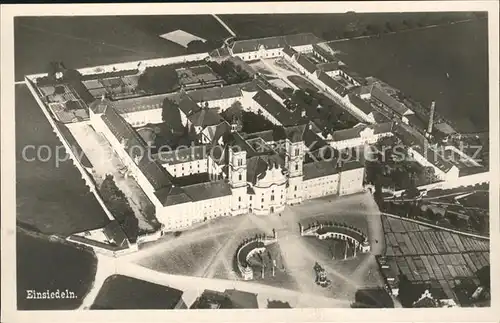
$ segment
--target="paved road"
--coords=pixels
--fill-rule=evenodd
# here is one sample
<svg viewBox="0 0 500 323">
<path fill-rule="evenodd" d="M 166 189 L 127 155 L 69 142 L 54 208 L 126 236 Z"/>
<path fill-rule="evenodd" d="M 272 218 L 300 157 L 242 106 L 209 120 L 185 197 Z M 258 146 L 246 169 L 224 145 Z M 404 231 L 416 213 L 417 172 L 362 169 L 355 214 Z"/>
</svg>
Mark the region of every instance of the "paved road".
<svg viewBox="0 0 500 323">
<path fill-rule="evenodd" d="M 236 33 L 219 17 L 215 14 L 211 14 L 233 37 L 236 37 Z"/>
</svg>

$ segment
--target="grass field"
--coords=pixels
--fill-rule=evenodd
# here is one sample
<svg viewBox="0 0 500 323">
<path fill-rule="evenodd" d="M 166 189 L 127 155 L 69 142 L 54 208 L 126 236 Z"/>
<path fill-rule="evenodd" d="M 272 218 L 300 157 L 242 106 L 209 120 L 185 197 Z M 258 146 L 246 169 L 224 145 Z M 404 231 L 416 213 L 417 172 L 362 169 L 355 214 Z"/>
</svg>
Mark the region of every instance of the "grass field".
<svg viewBox="0 0 500 323">
<path fill-rule="evenodd" d="M 472 132 L 488 130 L 489 121 L 488 92 L 488 45 L 487 20 L 476 21 L 419 30 L 396 34 L 385 35 L 380 38 L 361 39 L 330 43 L 333 48 L 342 52 L 339 58 L 360 74 L 366 76 L 374 76 L 394 86 L 426 106 L 430 105 L 431 101 L 436 101 L 436 110 L 439 114 L 452 121 L 458 131 Z M 446 73 L 450 75 L 448 79 Z"/>
<path fill-rule="evenodd" d="M 227 32 L 212 16 L 108 16 L 36 17 L 20 17 L 15 19 L 14 23 L 15 61 L 15 73 L 17 81 L 27 74 L 46 72 L 49 61 L 63 61 L 67 67 L 81 68 L 92 66 L 138 60 L 181 55 L 185 53 L 185 49 L 181 46 L 159 37 L 161 34 L 180 29 L 211 40 L 221 39 L 228 36 Z"/>
<path fill-rule="evenodd" d="M 93 253 L 77 249 L 73 247 L 56 242 L 51 242 L 46 239 L 29 235 L 18 229 L 16 238 L 17 272 L 17 305 L 19 310 L 61 310 L 76 309 L 90 289 L 96 269 L 96 262 Z M 58 288 L 62 293 L 67 289 L 74 292 L 78 298 L 72 299 L 45 299 L 39 300 L 27 299 L 27 290 L 35 290 L 43 292 L 48 289 L 55 292 Z"/>
<path fill-rule="evenodd" d="M 251 15 L 240 14 L 236 15 L 219 15 L 230 28 L 235 31 L 238 38 L 255 38 L 308 32 L 312 32 L 317 36 L 326 40 L 332 40 L 344 37 L 344 32 L 352 27 L 360 29 L 364 28 L 368 25 L 376 25 L 383 28 L 388 21 L 394 25 L 399 25 L 405 20 L 414 23 L 415 25 L 419 22 L 424 25 L 438 23 L 446 19 L 453 21 L 466 19 L 471 15 L 467 13 L 456 13 L 449 12 L 445 13 L 396 13 L 354 14 L 335 13 L 327 14 L 285 14 Z"/>
<path fill-rule="evenodd" d="M 45 233 L 67 235 L 72 233 L 105 226 L 109 221 L 93 195 L 86 186 L 79 172 L 70 160 L 61 162 L 57 168 L 54 154 L 56 147 L 62 146 L 45 117 L 25 85 L 17 85 L 16 90 L 16 131 L 16 184 L 17 220 L 30 225 Z M 36 158 L 36 150 L 43 146 L 47 146 L 52 152 L 51 158 L 44 162 Z M 40 154 L 41 158 L 48 158 L 48 150 L 44 148 Z M 25 151 L 26 160 L 23 156 L 23 149 L 30 145 L 35 147 Z M 34 162 L 27 160 L 35 158 Z"/>
</svg>

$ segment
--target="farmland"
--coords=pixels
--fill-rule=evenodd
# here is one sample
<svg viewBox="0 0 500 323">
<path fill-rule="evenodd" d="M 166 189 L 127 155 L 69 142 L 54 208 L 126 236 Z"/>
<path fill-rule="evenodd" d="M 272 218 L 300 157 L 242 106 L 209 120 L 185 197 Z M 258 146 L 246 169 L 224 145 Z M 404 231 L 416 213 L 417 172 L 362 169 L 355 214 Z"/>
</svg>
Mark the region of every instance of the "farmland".
<svg viewBox="0 0 500 323">
<path fill-rule="evenodd" d="M 385 234 L 386 257 L 395 260 L 399 271 L 403 275 L 411 282 L 424 282 L 437 281 L 449 297 L 456 299 L 455 289 L 459 283 L 459 279 L 470 278 L 474 283 L 479 284 L 478 272 L 483 268 L 488 267 L 490 263 L 489 240 L 478 239 L 454 233 L 434 229 L 405 220 L 383 216 L 382 221 Z"/>
<path fill-rule="evenodd" d="M 424 29 L 403 33 L 399 33 L 377 37 L 329 43 L 332 48 L 341 52 L 338 57 L 362 75 L 376 77 L 397 88 L 410 97 L 426 106 L 430 105 L 431 101 L 436 101 L 436 112 L 450 121 L 453 127 L 460 132 L 474 132 L 487 131 L 489 123 L 488 88 L 488 37 L 486 20 L 469 22 Z"/>
<path fill-rule="evenodd" d="M 424 26 L 442 23 L 449 21 L 457 21 L 468 19 L 474 15 L 467 13 L 458 13 L 449 12 L 445 13 L 366 13 L 357 13 L 299 14 L 247 15 L 243 14 L 233 15 L 219 15 L 230 28 L 236 32 L 238 38 L 245 39 L 309 32 L 313 33 L 318 37 L 328 40 L 343 38 L 349 33 L 359 36 L 366 30 L 368 26 L 375 26 L 381 30 L 385 29 L 388 22 L 395 29 Z"/>
<path fill-rule="evenodd" d="M 47 66 L 50 61 L 63 61 L 67 67 L 80 68 L 106 64 L 182 55 L 186 53 L 186 49 L 179 45 L 159 37 L 159 35 L 180 29 L 209 40 L 219 40 L 228 36 L 227 31 L 210 15 L 198 16 L 79 16 L 57 17 L 19 17 L 14 20 L 15 74 L 17 80 L 27 74 L 42 73 L 46 71 Z"/>
</svg>

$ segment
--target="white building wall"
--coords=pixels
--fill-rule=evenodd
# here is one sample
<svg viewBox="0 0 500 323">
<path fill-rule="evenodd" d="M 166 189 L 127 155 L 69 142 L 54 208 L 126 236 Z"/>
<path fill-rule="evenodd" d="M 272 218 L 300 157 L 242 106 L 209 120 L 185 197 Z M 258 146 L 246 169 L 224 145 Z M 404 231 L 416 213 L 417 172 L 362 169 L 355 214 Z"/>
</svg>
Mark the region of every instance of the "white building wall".
<svg viewBox="0 0 500 323">
<path fill-rule="evenodd" d="M 355 193 L 363 191 L 364 167 L 355 169 L 344 171 L 340 174 L 340 182 L 339 195 L 346 195 Z"/>
<path fill-rule="evenodd" d="M 426 159 L 425 157 L 415 150 L 410 147 L 408 149 L 408 153 L 410 157 L 411 157 L 417 162 L 421 165 L 425 167 L 431 167 L 435 170 L 435 175 L 441 180 L 445 180 L 446 176 L 446 173 L 444 172 Z"/>
<path fill-rule="evenodd" d="M 303 181 L 303 196 L 304 200 L 317 198 L 319 197 L 336 194 L 338 193 L 339 181 L 339 174 L 334 174 L 332 175 L 306 180 Z"/>
<path fill-rule="evenodd" d="M 172 176 L 177 177 L 181 177 L 195 174 L 204 173 L 208 173 L 208 159 L 199 159 L 201 160 L 196 160 L 184 163 L 170 164 L 167 163 L 162 165 Z"/>
</svg>

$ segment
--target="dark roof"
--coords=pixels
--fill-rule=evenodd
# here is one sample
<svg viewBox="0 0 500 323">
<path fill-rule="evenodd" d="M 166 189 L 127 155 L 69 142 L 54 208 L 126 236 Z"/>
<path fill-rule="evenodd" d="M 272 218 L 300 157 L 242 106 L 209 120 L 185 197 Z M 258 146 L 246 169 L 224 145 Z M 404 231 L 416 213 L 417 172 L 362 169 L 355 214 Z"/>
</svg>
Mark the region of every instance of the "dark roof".
<svg viewBox="0 0 500 323">
<path fill-rule="evenodd" d="M 205 290 L 196 300 L 191 306 L 190 309 L 225 309 L 232 308 L 231 302 L 227 296 L 223 293 L 216 291 L 209 290 Z"/>
<path fill-rule="evenodd" d="M 360 127 L 356 127 L 340 130 L 333 132 L 332 137 L 334 141 L 340 141 L 352 139 L 360 137 L 360 133 L 367 127 L 364 126 L 358 126 Z"/>
<path fill-rule="evenodd" d="M 229 185 L 226 181 L 222 180 L 220 181 L 210 182 L 191 185 L 183 187 L 184 192 L 194 201 L 199 201 L 209 199 L 217 198 L 231 195 L 231 190 Z"/>
<path fill-rule="evenodd" d="M 341 171 L 346 171 L 363 168 L 365 167 L 362 161 L 360 160 L 353 160 L 349 161 L 342 163 L 341 167 Z"/>
<path fill-rule="evenodd" d="M 376 134 L 392 132 L 394 124 L 393 122 L 386 122 L 384 123 L 377 123 L 371 126 L 374 131 L 374 134 Z"/>
<path fill-rule="evenodd" d="M 120 225 L 117 220 L 113 220 L 107 225 L 103 228 L 103 232 L 107 238 L 107 239 L 111 241 L 112 240 L 119 247 L 128 247 L 128 239 L 126 235 L 122 229 Z"/>
<path fill-rule="evenodd" d="M 296 125 L 300 119 L 299 115 L 291 112 L 274 99 L 270 94 L 263 90 L 259 90 L 255 96 L 254 94 L 253 100 L 255 101 L 267 111 L 282 124 L 285 126 Z"/>
<path fill-rule="evenodd" d="M 320 70 L 324 72 L 328 72 L 335 71 L 339 69 L 339 65 L 338 62 L 334 61 L 331 62 L 318 64 L 317 67 Z"/>
<path fill-rule="evenodd" d="M 350 102 L 364 113 L 367 115 L 372 112 L 374 110 L 368 102 L 360 98 L 358 95 L 354 94 L 349 94 L 348 97 Z"/>
<path fill-rule="evenodd" d="M 236 98 L 241 96 L 241 88 L 245 86 L 245 85 L 249 83 L 243 83 L 239 84 L 223 86 L 219 86 L 190 91 L 186 92 L 195 102 L 199 102 L 219 100 L 224 99 L 232 98 Z"/>
<path fill-rule="evenodd" d="M 315 64 L 311 61 L 304 55 L 299 55 L 297 59 L 297 63 L 303 67 L 304 69 L 310 73 L 314 73 L 316 70 L 317 69 Z"/>
<path fill-rule="evenodd" d="M 330 52 L 321 47 L 319 44 L 313 44 L 313 50 L 322 56 L 326 59 L 330 61 L 337 61 L 336 57 Z"/>
<path fill-rule="evenodd" d="M 198 105 L 190 96 L 185 93 L 184 93 L 180 95 L 179 105 L 179 109 L 188 117 L 201 110 L 202 109 Z"/>
<path fill-rule="evenodd" d="M 398 114 L 402 116 L 403 115 L 409 111 L 409 110 L 405 105 L 386 93 L 377 86 L 376 85 L 372 85 L 371 96 L 376 99 L 378 100 Z"/>
<path fill-rule="evenodd" d="M 95 300 L 91 308 L 98 309 L 174 309 L 182 300 L 182 291 L 169 287 L 149 282 L 126 276 L 118 275 L 112 275 L 106 279 Z"/>
<path fill-rule="evenodd" d="M 347 75 L 358 82 L 358 83 L 363 84 L 366 80 L 365 78 L 358 73 L 350 69 L 347 65 L 344 65 L 339 68 Z"/>
<path fill-rule="evenodd" d="M 158 95 L 146 96 L 135 98 L 126 99 L 114 101 L 114 103 L 116 110 L 123 114 L 123 113 L 127 113 L 147 110 L 156 109 L 161 109 L 163 102 L 165 98 L 169 98 L 174 101 L 178 101 L 179 93 L 171 93 L 169 94 L 162 94 Z"/>
<path fill-rule="evenodd" d="M 325 73 L 324 72 L 320 72 L 319 76 L 319 80 L 321 81 L 330 88 L 341 96 L 343 97 L 350 92 L 349 91 L 349 90 L 340 83 Z"/>
<path fill-rule="evenodd" d="M 182 188 L 175 186 L 168 186 L 156 191 L 155 190 L 155 195 L 162 204 L 163 206 L 167 206 L 185 203 L 192 201 L 190 197 L 186 194 Z"/>
<path fill-rule="evenodd" d="M 256 184 L 258 180 L 264 178 L 267 170 L 272 166 L 279 165 L 282 169 L 284 166 L 284 161 L 279 155 L 275 154 L 269 155 L 260 155 L 251 157 L 247 159 L 247 181 Z"/>
<path fill-rule="evenodd" d="M 256 51 L 262 46 L 266 49 L 272 49 L 283 48 L 287 45 L 293 46 L 299 46 L 316 43 L 321 40 L 311 33 L 304 33 L 300 34 L 283 36 L 276 36 L 257 39 L 243 40 L 235 41 L 232 47 L 233 53 L 240 53 Z"/>
<path fill-rule="evenodd" d="M 198 126 L 204 128 L 208 126 L 214 126 L 223 123 L 224 119 L 216 112 L 212 109 L 206 108 L 201 109 L 201 110 L 194 113 L 187 117 L 194 126 Z"/>
<path fill-rule="evenodd" d="M 304 143 L 310 150 L 311 151 L 315 151 L 323 147 L 325 147 L 329 146 L 327 142 L 320 137 L 314 132 L 312 130 L 306 129 L 304 133 L 303 138 Z"/>
<path fill-rule="evenodd" d="M 234 289 L 230 289 L 232 290 L 227 290 L 224 292 L 230 300 L 233 306 L 233 308 L 258 308 L 257 294 L 241 291 Z"/>
<path fill-rule="evenodd" d="M 135 160 L 139 158 L 137 165 L 140 170 L 144 175 L 153 187 L 156 190 L 171 184 L 169 175 L 163 167 L 155 161 L 151 160 L 146 152 L 147 151 L 146 144 L 142 138 L 129 123 L 124 120 L 113 107 L 108 107 L 104 112 L 101 117 L 112 133 L 120 143 L 126 143 L 124 148 L 131 158 Z"/>
<path fill-rule="evenodd" d="M 449 171 L 454 165 L 446 160 L 444 158 L 439 152 L 435 151 L 424 137 L 415 135 L 407 131 L 404 127 L 400 125 L 393 128 L 393 132 L 400 138 L 405 145 L 411 147 L 425 158 L 432 164 L 434 165 L 442 171 L 445 172 Z"/>
<path fill-rule="evenodd" d="M 429 122 L 419 116 L 415 115 L 409 115 L 405 117 L 408 119 L 410 125 L 414 126 L 422 130 L 426 130 L 428 125 L 427 122 Z"/>
<path fill-rule="evenodd" d="M 304 164 L 303 170 L 304 180 L 306 180 L 332 175 L 338 173 L 339 171 L 336 160 L 331 160 L 329 161 L 320 161 L 309 163 Z"/>
<path fill-rule="evenodd" d="M 373 116 L 375 120 L 375 122 L 380 123 L 384 123 L 389 121 L 392 120 L 379 112 L 375 110 L 373 112 Z"/>
<path fill-rule="evenodd" d="M 203 130 L 203 133 L 207 136 L 211 143 L 215 144 L 222 137 L 227 133 L 231 131 L 231 127 L 228 122 L 224 121 L 216 125 L 208 126 Z"/>
<path fill-rule="evenodd" d="M 291 46 L 288 45 L 284 47 L 283 52 L 285 54 L 290 57 L 292 57 L 296 54 L 298 53 L 298 52 L 294 50 Z"/>
<path fill-rule="evenodd" d="M 89 108 L 93 113 L 98 114 L 103 114 L 107 107 L 112 106 L 113 106 L 111 102 L 110 101 L 106 99 L 102 100 L 103 99 L 96 99 L 98 100 L 94 100 L 89 106 Z"/>
<path fill-rule="evenodd" d="M 182 149 L 177 149 L 170 151 L 161 151 L 157 154 L 153 155 L 153 158 L 163 165 L 167 163 L 171 165 L 174 164 L 184 163 L 193 161 L 198 160 L 204 159 L 209 152 L 210 148 L 206 146 L 196 146 Z"/>
<path fill-rule="evenodd" d="M 306 129 L 307 125 L 303 124 L 305 125 L 295 125 L 287 127 L 284 128 L 286 136 L 290 141 L 294 143 L 303 141 L 304 134 Z"/>
</svg>

